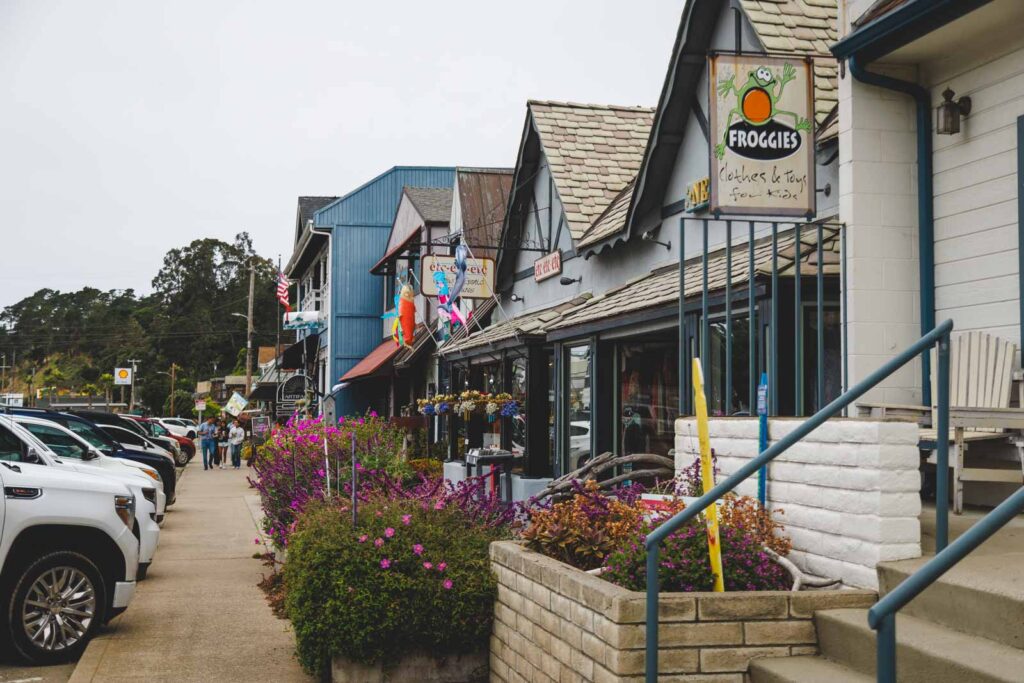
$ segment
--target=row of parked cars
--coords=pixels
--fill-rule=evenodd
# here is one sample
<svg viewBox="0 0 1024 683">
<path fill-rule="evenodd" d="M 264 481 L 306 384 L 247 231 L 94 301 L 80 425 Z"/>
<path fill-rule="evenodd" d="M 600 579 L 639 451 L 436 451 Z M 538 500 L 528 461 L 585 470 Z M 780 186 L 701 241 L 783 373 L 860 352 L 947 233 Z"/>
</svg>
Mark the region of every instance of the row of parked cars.
<svg viewBox="0 0 1024 683">
<path fill-rule="evenodd" d="M 95 411 L 64 412 L 0 407 L 0 483 L 4 494 L 0 501 L 0 648 L 12 649 L 16 655 L 32 663 L 46 664 L 76 659 L 98 628 L 128 607 L 138 581 L 144 579 L 152 562 L 168 506 L 174 505 L 178 466 L 184 466 L 195 453 L 195 426 Z"/>
</svg>

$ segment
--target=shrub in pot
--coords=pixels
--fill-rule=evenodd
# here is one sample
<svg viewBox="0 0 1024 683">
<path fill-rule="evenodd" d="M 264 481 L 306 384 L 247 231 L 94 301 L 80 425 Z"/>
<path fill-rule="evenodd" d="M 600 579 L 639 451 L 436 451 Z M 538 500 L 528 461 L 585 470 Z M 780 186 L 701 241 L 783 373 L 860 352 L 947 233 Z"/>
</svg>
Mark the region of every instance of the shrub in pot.
<svg viewBox="0 0 1024 683">
<path fill-rule="evenodd" d="M 353 530 L 350 514 L 327 502 L 312 502 L 300 516 L 289 539 L 289 556 L 284 568 L 287 613 L 295 629 L 299 660 L 308 671 L 322 673 L 332 657 L 341 657 L 357 663 L 394 662 L 409 654 L 426 652 L 438 656 L 487 651 L 497 585 L 489 567 L 488 548 L 490 542 L 504 536 L 503 528 L 483 525 L 457 505 L 409 499 L 401 500 L 374 499 L 361 507 L 358 527 Z"/>
</svg>

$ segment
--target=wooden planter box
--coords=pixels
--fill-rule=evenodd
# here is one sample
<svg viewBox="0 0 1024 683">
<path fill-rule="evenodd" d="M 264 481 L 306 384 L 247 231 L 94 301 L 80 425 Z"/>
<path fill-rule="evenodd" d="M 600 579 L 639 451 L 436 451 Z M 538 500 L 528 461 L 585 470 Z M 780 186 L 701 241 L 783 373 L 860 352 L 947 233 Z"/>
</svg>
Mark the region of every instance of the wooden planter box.
<svg viewBox="0 0 1024 683">
<path fill-rule="evenodd" d="M 491 562 L 499 583 L 490 653 L 491 681 L 505 683 L 561 681 L 636 682 L 643 681 L 645 646 L 645 596 L 642 592 L 630 591 L 541 554 L 530 551 L 518 542 L 504 541 L 490 545 Z M 878 595 L 869 589 L 807 592 L 662 593 L 660 600 L 660 681 L 700 681 L 706 683 L 742 683 L 750 660 L 758 657 L 817 653 L 817 637 L 811 616 L 819 609 L 871 606 Z"/>
<path fill-rule="evenodd" d="M 399 661 L 369 665 L 358 663 L 339 657 L 333 658 L 331 669 L 331 683 L 405 683 L 412 681 L 427 683 L 475 683 L 487 680 L 488 656 L 486 652 L 472 654 L 437 657 L 422 653 L 410 654 Z"/>
</svg>

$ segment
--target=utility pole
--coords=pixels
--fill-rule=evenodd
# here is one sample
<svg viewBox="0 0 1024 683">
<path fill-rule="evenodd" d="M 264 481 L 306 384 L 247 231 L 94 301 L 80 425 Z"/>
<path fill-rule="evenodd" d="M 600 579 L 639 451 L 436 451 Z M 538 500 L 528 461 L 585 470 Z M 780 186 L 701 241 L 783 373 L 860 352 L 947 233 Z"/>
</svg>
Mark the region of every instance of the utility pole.
<svg viewBox="0 0 1024 683">
<path fill-rule="evenodd" d="M 141 363 L 141 360 L 137 359 L 129 359 L 126 361 L 132 365 L 132 374 L 130 390 L 130 397 L 129 414 L 134 413 L 135 403 L 135 391 L 134 393 L 137 370 L 137 364 Z"/>
<path fill-rule="evenodd" d="M 250 256 L 250 273 L 248 303 L 247 326 L 246 374 L 245 394 L 247 400 L 251 390 L 252 378 L 252 345 L 254 333 L 254 298 L 255 276 L 255 260 Z"/>
<path fill-rule="evenodd" d="M 170 370 L 170 395 L 169 399 L 170 405 L 170 416 L 175 416 L 174 404 L 175 402 L 175 390 L 176 364 L 172 362 Z"/>
<path fill-rule="evenodd" d="M 7 384 L 6 383 L 6 370 L 10 367 L 7 363 L 6 357 L 7 353 L 0 354 L 0 392 L 6 393 Z"/>
</svg>

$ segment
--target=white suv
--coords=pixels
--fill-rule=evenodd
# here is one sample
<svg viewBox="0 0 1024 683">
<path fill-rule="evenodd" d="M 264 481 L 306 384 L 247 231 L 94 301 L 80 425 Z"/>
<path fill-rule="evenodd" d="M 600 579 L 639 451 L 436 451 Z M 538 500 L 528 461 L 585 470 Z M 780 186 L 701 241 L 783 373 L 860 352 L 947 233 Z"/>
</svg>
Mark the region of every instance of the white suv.
<svg viewBox="0 0 1024 683">
<path fill-rule="evenodd" d="M 39 464 L 40 457 L 25 429 L 8 421 L 0 425 L 0 485 L 5 493 L 0 500 L 0 640 L 9 641 L 19 655 L 34 663 L 55 663 L 78 657 L 101 624 L 126 609 L 134 593 L 140 543 L 132 532 L 136 500 L 124 484 L 103 476 L 85 474 Z"/>
<path fill-rule="evenodd" d="M 137 512 L 134 530 L 140 541 L 138 580 L 144 579 L 152 562 L 159 541 L 160 525 L 165 509 L 166 497 L 159 482 L 159 474 L 155 480 L 132 465 L 145 466 L 100 454 L 73 433 L 57 424 L 44 419 L 18 415 L 0 419 L 13 421 L 27 430 L 36 440 L 42 464 L 63 468 L 69 470 L 109 476 L 127 485 L 137 501 Z"/>
</svg>

